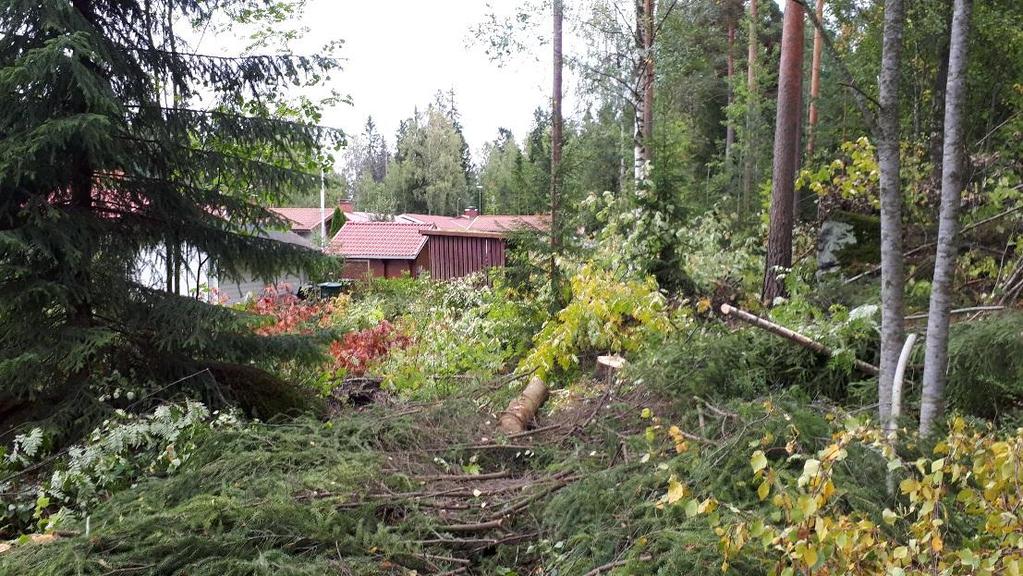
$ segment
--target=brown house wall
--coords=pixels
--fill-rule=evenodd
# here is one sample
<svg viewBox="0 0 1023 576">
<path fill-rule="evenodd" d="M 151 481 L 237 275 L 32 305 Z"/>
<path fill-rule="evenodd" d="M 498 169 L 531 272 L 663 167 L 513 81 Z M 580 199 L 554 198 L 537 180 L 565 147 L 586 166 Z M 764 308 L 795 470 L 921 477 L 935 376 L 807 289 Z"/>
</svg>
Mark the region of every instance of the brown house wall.
<svg viewBox="0 0 1023 576">
<path fill-rule="evenodd" d="M 353 280 L 357 280 L 366 279 L 370 270 L 369 261 L 365 260 L 345 260 L 342 272 L 342 278 Z"/>
<path fill-rule="evenodd" d="M 371 277 L 399 278 L 405 275 L 418 276 L 420 271 L 429 270 L 429 258 L 424 251 L 416 260 L 390 259 L 354 259 L 346 260 L 342 272 L 342 279 L 361 280 Z"/>
<path fill-rule="evenodd" d="M 462 277 L 492 267 L 503 267 L 505 263 L 505 240 L 500 238 L 463 236 L 448 236 L 431 234 L 427 246 L 429 254 L 431 277 L 440 280 Z"/>
</svg>

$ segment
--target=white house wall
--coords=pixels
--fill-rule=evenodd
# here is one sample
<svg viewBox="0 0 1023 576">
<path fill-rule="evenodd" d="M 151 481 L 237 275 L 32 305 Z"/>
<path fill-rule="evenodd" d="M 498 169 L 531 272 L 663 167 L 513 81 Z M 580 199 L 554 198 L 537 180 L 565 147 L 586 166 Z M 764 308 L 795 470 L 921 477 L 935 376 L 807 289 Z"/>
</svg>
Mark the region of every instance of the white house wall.
<svg viewBox="0 0 1023 576">
<path fill-rule="evenodd" d="M 194 297 L 231 304 L 250 298 L 261 296 L 268 283 L 247 274 L 242 274 L 242 280 L 221 279 L 209 273 L 210 267 L 204 254 L 198 250 L 185 246 L 182 250 L 182 260 L 179 277 L 179 294 L 183 296 Z M 152 289 L 165 290 L 167 283 L 167 251 L 165 245 L 144 250 L 139 256 L 135 272 L 135 279 L 141 284 Z M 295 293 L 308 282 L 308 277 L 303 273 L 299 275 L 291 274 L 284 274 L 272 282 L 280 291 L 288 291 Z"/>
</svg>

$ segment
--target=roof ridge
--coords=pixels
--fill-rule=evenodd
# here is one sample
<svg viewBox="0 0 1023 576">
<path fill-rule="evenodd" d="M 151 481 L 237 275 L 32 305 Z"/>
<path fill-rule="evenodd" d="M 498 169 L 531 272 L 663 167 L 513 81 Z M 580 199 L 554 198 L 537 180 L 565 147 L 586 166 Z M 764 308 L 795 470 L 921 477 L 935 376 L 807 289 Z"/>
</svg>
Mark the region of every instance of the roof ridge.
<svg viewBox="0 0 1023 576">
<path fill-rule="evenodd" d="M 388 225 L 411 226 L 415 226 L 419 227 L 426 226 L 432 226 L 435 224 L 429 223 L 401 222 L 386 220 L 388 221 L 347 221 L 346 225 L 350 224 L 354 226 L 361 225 Z"/>
</svg>

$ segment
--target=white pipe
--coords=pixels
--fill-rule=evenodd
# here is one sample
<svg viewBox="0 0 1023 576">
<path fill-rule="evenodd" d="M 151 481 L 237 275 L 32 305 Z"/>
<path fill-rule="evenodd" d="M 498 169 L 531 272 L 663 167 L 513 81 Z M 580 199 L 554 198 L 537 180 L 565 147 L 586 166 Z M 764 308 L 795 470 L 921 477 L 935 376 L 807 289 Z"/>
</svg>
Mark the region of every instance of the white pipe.
<svg viewBox="0 0 1023 576">
<path fill-rule="evenodd" d="M 897 426 L 897 421 L 901 416 L 901 412 L 902 392 L 905 372 L 917 337 L 916 333 L 910 333 L 907 337 L 899 357 L 893 382 L 891 412 L 888 417 L 886 424 L 886 431 L 890 434 L 894 432 Z"/>
<path fill-rule="evenodd" d="M 325 222 L 325 188 L 324 171 L 321 167 L 320 207 L 320 224 L 321 232 L 320 239 L 321 247 L 325 245 L 328 240 L 326 237 L 327 232 Z"/>
<path fill-rule="evenodd" d="M 893 380 L 891 408 L 884 424 L 887 440 L 894 448 L 897 437 L 897 422 L 901 415 L 902 392 L 905 372 L 917 337 L 916 333 L 910 333 L 907 337 L 898 360 Z M 894 496 L 896 489 L 894 471 L 889 469 L 886 474 L 886 488 L 888 496 Z"/>
</svg>

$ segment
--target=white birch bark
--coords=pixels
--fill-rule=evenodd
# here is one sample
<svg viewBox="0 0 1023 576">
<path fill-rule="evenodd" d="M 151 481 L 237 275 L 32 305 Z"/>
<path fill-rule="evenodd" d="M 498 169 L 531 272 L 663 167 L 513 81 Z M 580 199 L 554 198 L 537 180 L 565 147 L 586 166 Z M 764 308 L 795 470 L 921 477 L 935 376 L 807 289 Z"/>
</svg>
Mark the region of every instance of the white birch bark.
<svg viewBox="0 0 1023 576">
<path fill-rule="evenodd" d="M 962 119 L 965 95 L 967 48 L 972 0 L 955 0 L 951 36 L 945 106 L 941 193 L 937 247 L 928 316 L 924 371 L 919 431 L 922 437 L 931 432 L 936 421 L 943 413 L 945 384 L 947 376 L 949 320 L 957 247 L 958 218 L 963 182 L 963 132 Z"/>
<path fill-rule="evenodd" d="M 882 57 L 879 92 L 879 133 L 877 148 L 879 169 L 881 214 L 881 296 L 882 312 L 880 370 L 878 385 L 879 421 L 884 423 L 890 416 L 893 380 L 904 337 L 904 270 L 902 240 L 899 140 L 899 84 L 904 16 L 903 0 L 885 0 Z"/>
</svg>

